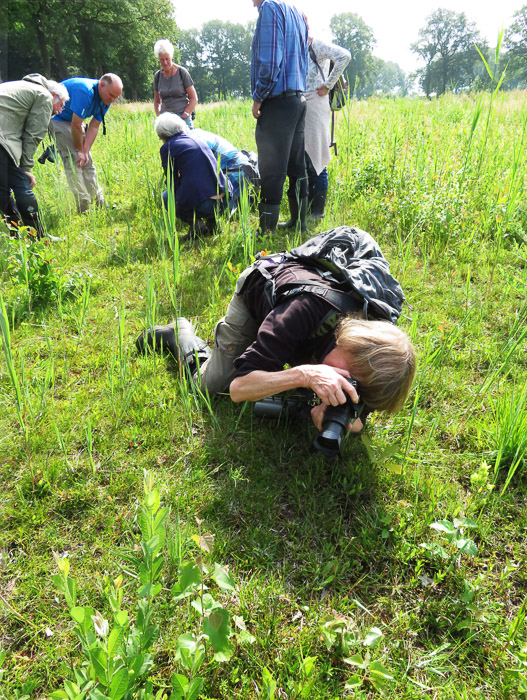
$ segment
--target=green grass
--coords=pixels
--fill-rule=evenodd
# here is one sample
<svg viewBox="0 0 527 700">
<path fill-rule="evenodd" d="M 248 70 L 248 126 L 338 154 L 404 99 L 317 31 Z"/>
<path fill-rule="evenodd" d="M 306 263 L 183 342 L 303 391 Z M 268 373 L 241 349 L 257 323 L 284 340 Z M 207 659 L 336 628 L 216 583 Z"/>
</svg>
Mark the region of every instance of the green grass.
<svg viewBox="0 0 527 700">
<path fill-rule="evenodd" d="M 375 661 L 389 673 L 388 698 L 519 697 L 526 658 L 525 602 L 526 464 L 525 443 L 527 280 L 526 137 L 525 93 L 510 93 L 496 98 L 461 96 L 433 100 L 370 100 L 352 104 L 338 118 L 339 158 L 332 161 L 327 216 L 315 231 L 355 224 L 375 235 L 412 305 L 401 322 L 419 350 L 419 371 L 405 410 L 395 416 L 375 415 L 368 429 L 368 442 L 347 439 L 341 461 L 329 463 L 308 451 L 314 429 L 294 422 L 280 426 L 254 417 L 251 406 L 233 405 L 226 396 L 213 401 L 212 410 L 190 391 L 173 360 L 135 355 L 134 340 L 146 325 L 184 315 L 195 319 L 199 333 L 209 340 L 232 292 L 234 279 L 258 249 L 255 212 L 223 222 L 215 238 L 179 246 L 160 204 L 162 182 L 152 109 L 112 107 L 107 137 L 98 139 L 93 151 L 110 208 L 77 216 L 60 166 L 36 166 L 37 192 L 49 232 L 65 240 L 39 248 L 45 263 L 23 268 L 24 248 L 0 234 L 0 581 L 0 648 L 6 652 L 0 697 L 44 697 L 60 686 L 82 659 L 65 602 L 50 579 L 57 571 L 53 554 L 67 555 L 83 604 L 107 613 L 98 575 L 124 576 L 124 607 L 134 616 L 137 583 L 130 559 L 140 540 L 138 517 L 145 469 L 150 471 L 171 516 L 155 622 L 161 630 L 149 676 L 155 690 L 168 686 L 173 673 L 185 673 L 176 653 L 178 636 L 200 630 L 200 615 L 187 603 L 173 600 L 179 557 L 195 557 L 198 526 L 215 537 L 211 560 L 229 567 L 237 587 L 220 595 L 222 606 L 245 621 L 255 643 L 238 645 L 228 663 L 214 661 L 210 648 L 200 674 L 205 680 L 200 698 L 251 698 L 274 697 L 338 698 L 346 694 L 345 684 L 356 674 L 361 698 L 375 695 Z M 198 125 L 224 135 L 241 147 L 254 150 L 253 122 L 247 102 L 199 108 Z M 467 517 L 478 524 L 464 534 L 477 544 L 476 556 L 461 552 L 430 525 Z M 338 617 L 351 645 L 347 653 L 325 643 L 319 626 Z M 280 251 L 295 241 L 279 235 L 262 246 Z M 368 646 L 371 627 L 380 628 L 383 637 Z M 363 668 L 343 661 L 362 653 Z M 312 673 L 305 661 L 316 656 Z"/>
</svg>

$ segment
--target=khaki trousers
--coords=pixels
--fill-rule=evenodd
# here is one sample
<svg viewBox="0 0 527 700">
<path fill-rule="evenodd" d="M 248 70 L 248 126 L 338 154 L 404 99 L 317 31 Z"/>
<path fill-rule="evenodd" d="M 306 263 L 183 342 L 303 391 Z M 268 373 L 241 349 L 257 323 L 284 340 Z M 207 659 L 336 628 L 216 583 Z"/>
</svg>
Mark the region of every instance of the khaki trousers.
<svg viewBox="0 0 527 700">
<path fill-rule="evenodd" d="M 214 393 L 227 392 L 235 374 L 234 360 L 240 356 L 257 337 L 259 325 L 251 316 L 240 293 L 247 278 L 255 268 L 251 265 L 239 277 L 236 284 L 235 292 L 228 306 L 225 316 L 216 324 L 214 342 L 210 358 L 200 367 L 201 383 L 202 389 L 207 389 L 210 394 Z"/>
<path fill-rule="evenodd" d="M 71 123 L 58 120 L 51 120 L 59 153 L 63 162 L 68 183 L 74 196 L 76 205 L 79 212 L 87 211 L 93 200 L 98 204 L 104 204 L 104 198 L 102 190 L 98 184 L 96 171 L 91 154 L 88 162 L 85 166 L 81 167 L 76 164 L 77 152 L 73 140 L 71 130 Z"/>
</svg>

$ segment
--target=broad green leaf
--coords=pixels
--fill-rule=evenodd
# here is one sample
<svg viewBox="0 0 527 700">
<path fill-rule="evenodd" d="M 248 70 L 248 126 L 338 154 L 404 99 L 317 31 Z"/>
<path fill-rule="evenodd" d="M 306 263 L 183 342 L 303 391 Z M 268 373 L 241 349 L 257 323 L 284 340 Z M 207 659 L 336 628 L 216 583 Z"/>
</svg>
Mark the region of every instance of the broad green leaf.
<svg viewBox="0 0 527 700">
<path fill-rule="evenodd" d="M 151 584 L 153 583 L 147 583 L 139 589 L 137 594 L 141 598 L 152 598 L 156 596 L 162 589 L 162 585 L 159 583 Z"/>
<path fill-rule="evenodd" d="M 241 644 L 252 644 L 256 642 L 256 637 L 254 636 L 246 630 L 241 630 L 236 633 L 237 640 Z"/>
<path fill-rule="evenodd" d="M 477 528 L 478 524 L 474 521 L 468 518 L 454 518 L 454 527 L 458 528 L 462 527 L 471 528 Z"/>
<path fill-rule="evenodd" d="M 89 700 L 110 700 L 112 699 L 108 696 L 102 693 L 97 687 L 90 691 Z"/>
<path fill-rule="evenodd" d="M 356 690 L 362 687 L 363 683 L 362 679 L 357 675 L 353 675 L 346 683 L 345 685 L 345 689 L 350 690 Z"/>
<path fill-rule="evenodd" d="M 189 685 L 189 681 L 184 675 L 180 674 L 174 674 L 171 679 L 172 686 L 175 692 L 179 694 L 183 698 Z"/>
<path fill-rule="evenodd" d="M 201 691 L 203 686 L 204 680 L 203 678 L 194 678 L 190 683 L 185 696 L 185 700 L 197 700 L 198 697 Z"/>
<path fill-rule="evenodd" d="M 434 555 L 439 556 L 443 559 L 449 559 L 449 555 L 442 546 L 436 543 L 429 544 L 427 543 L 421 543 L 420 547 L 430 552 Z"/>
<path fill-rule="evenodd" d="M 357 654 L 350 657 L 344 659 L 344 662 L 350 665 L 359 667 L 360 668 L 365 669 L 367 665 L 360 654 Z"/>
<path fill-rule="evenodd" d="M 108 655 L 112 658 L 116 653 L 122 642 L 124 634 L 123 628 L 119 627 L 114 627 L 110 633 L 108 639 Z"/>
<path fill-rule="evenodd" d="M 398 475 L 402 474 L 402 465 L 398 463 L 394 462 L 387 462 L 384 466 L 386 469 Z"/>
<path fill-rule="evenodd" d="M 72 607 L 69 611 L 70 615 L 74 621 L 80 624 L 84 623 L 86 619 L 91 619 L 91 615 L 93 614 L 93 609 L 88 607 Z"/>
<path fill-rule="evenodd" d="M 172 592 L 176 600 L 189 596 L 201 583 L 201 573 L 199 567 L 193 562 L 189 562 L 181 568 L 179 576 L 178 583 L 173 587 Z"/>
<path fill-rule="evenodd" d="M 158 509 L 160 504 L 160 500 L 159 491 L 155 489 L 145 494 L 145 501 L 144 501 L 146 508 L 150 511 L 155 514 Z"/>
<path fill-rule="evenodd" d="M 373 648 L 380 642 L 383 635 L 382 631 L 376 627 L 372 627 L 368 632 L 364 640 L 364 645 Z"/>
<path fill-rule="evenodd" d="M 265 700 L 274 700 L 277 687 L 277 684 L 268 668 L 264 666 L 262 673 L 262 695 Z"/>
<path fill-rule="evenodd" d="M 303 661 L 301 666 L 303 672 L 306 679 L 310 679 L 313 675 L 314 670 L 317 657 L 316 656 L 312 657 L 306 657 Z"/>
<path fill-rule="evenodd" d="M 209 613 L 216 608 L 221 607 L 221 606 L 210 594 L 206 593 L 203 596 L 203 601 L 199 597 L 192 601 L 191 606 L 201 615 L 205 615 Z"/>
<path fill-rule="evenodd" d="M 57 690 L 50 694 L 49 697 L 52 700 L 68 700 L 68 696 L 65 691 L 61 690 Z"/>
<path fill-rule="evenodd" d="M 429 527 L 436 530 L 436 531 L 443 532 L 450 541 L 453 536 L 455 532 L 455 527 L 450 521 L 446 520 L 443 520 L 432 523 Z"/>
<path fill-rule="evenodd" d="M 204 620 L 203 627 L 204 631 L 207 635 L 215 652 L 221 651 L 227 647 L 230 630 L 230 621 L 228 611 L 221 608 L 217 608 Z"/>
<path fill-rule="evenodd" d="M 227 570 L 226 568 L 222 567 L 216 563 L 215 565 L 215 569 L 212 574 L 212 578 L 215 580 L 219 587 L 223 590 L 234 590 L 235 586 L 235 583 L 233 578 Z"/>
<path fill-rule="evenodd" d="M 374 661 L 369 665 L 368 669 L 368 673 L 376 676 L 381 677 L 386 680 L 393 680 L 393 677 L 387 669 L 383 665 L 380 661 Z"/>
<path fill-rule="evenodd" d="M 111 700 L 120 700 L 126 692 L 128 688 L 129 680 L 128 670 L 126 668 L 122 668 L 114 674 L 111 680 L 110 685 L 109 693 Z"/>
<path fill-rule="evenodd" d="M 97 646 L 97 648 L 89 650 L 89 658 L 95 671 L 97 678 L 104 686 L 108 685 L 107 669 L 108 659 L 107 653 L 101 648 Z"/>
<path fill-rule="evenodd" d="M 473 540 L 464 538 L 455 538 L 454 543 L 458 549 L 464 553 L 468 554 L 472 556 L 476 556 L 478 552 L 477 546 Z"/>
<path fill-rule="evenodd" d="M 119 611 L 114 617 L 116 624 L 122 627 L 126 625 L 128 618 L 128 613 L 125 611 Z"/>
</svg>

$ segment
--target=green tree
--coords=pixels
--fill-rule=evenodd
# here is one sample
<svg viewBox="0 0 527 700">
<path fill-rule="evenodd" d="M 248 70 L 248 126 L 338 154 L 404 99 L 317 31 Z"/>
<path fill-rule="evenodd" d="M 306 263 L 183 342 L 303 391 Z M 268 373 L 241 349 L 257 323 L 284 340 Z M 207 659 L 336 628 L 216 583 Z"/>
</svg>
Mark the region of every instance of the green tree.
<svg viewBox="0 0 527 700">
<path fill-rule="evenodd" d="M 170 0 L 70 0 L 66 3 L 62 0 L 9 0 L 7 8 L 7 21 L 4 30 L 6 54 L 2 56 L 0 66 L 7 79 L 16 79 L 28 72 L 40 71 L 45 75 L 60 79 L 75 75 L 99 76 L 105 72 L 116 72 L 123 79 L 125 96 L 135 99 L 146 99 L 151 97 L 152 76 L 157 64 L 153 52 L 154 41 L 163 36 L 176 36 L 177 28 L 174 18 L 174 8 Z"/>
<path fill-rule="evenodd" d="M 206 102 L 212 100 L 214 93 L 214 83 L 208 67 L 205 63 L 203 48 L 200 39 L 200 35 L 199 31 L 195 29 L 183 30 L 179 33 L 177 44 L 180 56 L 180 61 L 190 73 L 194 83 L 198 96 L 200 102 Z"/>
<path fill-rule="evenodd" d="M 203 25 L 201 32 L 201 41 L 204 57 L 215 87 L 216 98 L 221 99 L 227 96 L 242 97 L 250 97 L 250 48 L 252 37 L 252 33 L 249 28 L 242 25 L 214 20 Z"/>
<path fill-rule="evenodd" d="M 506 56 L 509 61 L 510 77 L 513 87 L 523 88 L 527 87 L 527 4 L 513 14 L 513 20 L 505 35 L 505 46 L 508 50 Z"/>
<path fill-rule="evenodd" d="M 449 88 L 455 91 L 472 85 L 478 72 L 476 67 L 480 60 L 476 45 L 484 52 L 487 48 L 474 23 L 467 20 L 465 14 L 443 9 L 439 9 L 427 18 L 427 25 L 419 31 L 419 40 L 410 47 L 425 62 L 425 66 L 417 71 L 421 86 L 428 97 L 433 91 L 439 95 L 445 93 Z"/>
<path fill-rule="evenodd" d="M 361 17 L 354 13 L 343 13 L 332 17 L 330 21 L 330 27 L 333 36 L 333 40 L 336 44 L 350 50 L 351 58 L 346 70 L 348 83 L 351 96 L 367 84 L 374 69 L 374 63 L 372 55 L 372 49 L 375 43 L 372 29 L 367 25 Z"/>
</svg>

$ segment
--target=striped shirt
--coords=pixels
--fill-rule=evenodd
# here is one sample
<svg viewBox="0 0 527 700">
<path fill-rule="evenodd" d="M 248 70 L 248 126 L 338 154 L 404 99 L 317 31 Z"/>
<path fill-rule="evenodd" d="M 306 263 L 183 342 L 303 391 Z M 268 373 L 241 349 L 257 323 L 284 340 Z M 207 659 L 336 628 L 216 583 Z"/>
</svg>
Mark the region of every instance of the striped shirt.
<svg viewBox="0 0 527 700">
<path fill-rule="evenodd" d="M 308 61 L 308 33 L 305 21 L 298 9 L 283 0 L 263 0 L 258 9 L 259 14 L 251 48 L 251 90 L 254 101 L 261 102 L 267 98 L 279 95 L 288 90 L 305 92 Z"/>
</svg>

